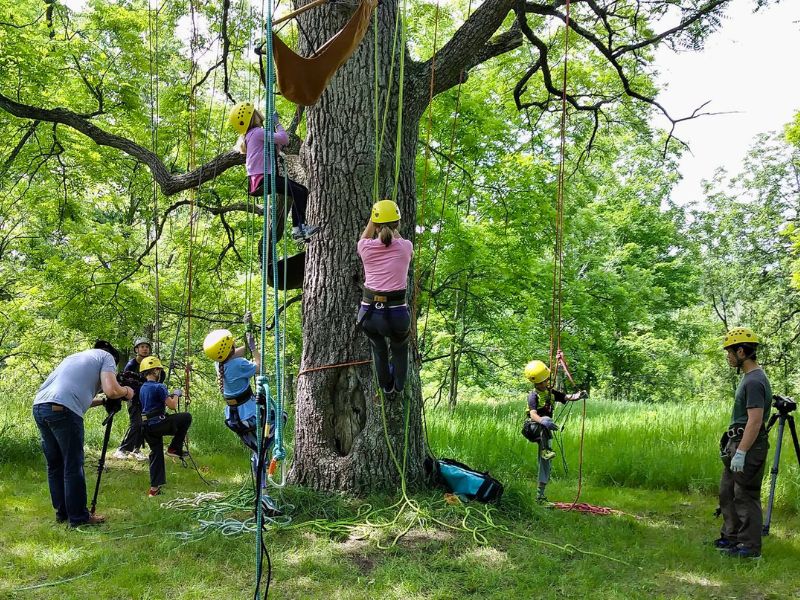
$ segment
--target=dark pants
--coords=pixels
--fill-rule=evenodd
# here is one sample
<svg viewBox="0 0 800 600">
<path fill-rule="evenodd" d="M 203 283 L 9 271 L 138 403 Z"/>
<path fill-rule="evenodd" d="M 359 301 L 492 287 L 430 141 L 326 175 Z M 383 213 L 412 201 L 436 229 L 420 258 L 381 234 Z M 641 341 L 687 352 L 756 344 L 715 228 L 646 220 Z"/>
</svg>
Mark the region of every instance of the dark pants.
<svg viewBox="0 0 800 600">
<path fill-rule="evenodd" d="M 361 305 L 357 319 L 368 338 L 371 344 L 373 359 L 379 383 L 383 389 L 388 390 L 394 385 L 396 391 L 400 392 L 404 389 L 408 366 L 408 345 L 410 330 L 410 313 L 407 306 L 400 306 L 373 310 L 366 318 L 367 306 Z M 393 374 L 390 370 L 389 351 L 391 348 L 391 363 Z"/>
<path fill-rule="evenodd" d="M 140 450 L 144 444 L 144 433 L 142 428 L 141 411 L 141 405 L 137 394 L 128 404 L 128 411 L 130 424 L 118 449 L 127 452 L 135 452 Z"/>
<path fill-rule="evenodd" d="M 174 436 L 168 448 L 178 454 L 181 453 L 187 432 L 192 422 L 192 415 L 188 413 L 176 413 L 167 415 L 160 419 L 143 425 L 144 436 L 150 448 L 149 461 L 150 483 L 151 487 L 158 487 L 166 483 L 165 461 L 164 457 L 163 436 Z"/>
<path fill-rule="evenodd" d="M 760 553 L 762 529 L 761 488 L 769 445 L 767 435 L 762 433 L 747 453 L 743 472 L 735 473 L 730 470 L 730 462 L 741 440 L 735 439 L 729 440 L 723 450 L 722 462 L 724 466 L 719 489 L 719 503 L 723 518 L 721 536 L 734 543 L 739 543 Z"/>
<path fill-rule="evenodd" d="M 291 214 L 293 226 L 298 227 L 306 223 L 306 209 L 309 190 L 304 186 L 288 178 L 278 175 L 275 179 L 276 193 L 282 195 L 287 191 L 288 196 L 292 198 Z M 249 195 L 263 198 L 264 190 L 264 185 L 271 186 L 271 179 L 272 175 L 265 175 L 265 178 L 256 190 Z M 272 188 L 268 187 L 268 193 Z"/>
<path fill-rule="evenodd" d="M 69 520 L 70 525 L 76 526 L 88 521 L 90 517 L 86 504 L 87 498 L 84 468 L 84 419 L 63 406 L 46 403 L 33 405 L 33 416 L 41 434 L 41 444 L 47 464 L 48 483 L 52 503 L 58 521 Z M 59 410 L 53 410 L 54 405 Z"/>
</svg>

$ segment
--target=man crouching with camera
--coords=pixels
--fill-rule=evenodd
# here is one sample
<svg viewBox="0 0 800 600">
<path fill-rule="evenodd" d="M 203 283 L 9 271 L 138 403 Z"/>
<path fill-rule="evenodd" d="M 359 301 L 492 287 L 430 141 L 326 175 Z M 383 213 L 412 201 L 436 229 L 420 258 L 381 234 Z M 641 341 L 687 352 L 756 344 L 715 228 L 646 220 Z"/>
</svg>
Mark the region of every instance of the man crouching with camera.
<svg viewBox="0 0 800 600">
<path fill-rule="evenodd" d="M 744 374 L 736 390 L 729 429 L 724 433 L 720 442 L 721 457 L 724 467 L 720 483 L 719 503 L 723 521 L 720 537 L 713 544 L 729 556 L 737 558 L 757 558 L 761 556 L 761 544 L 762 528 L 761 488 L 769 445 L 765 426 L 768 420 L 772 401 L 772 394 L 769 380 L 757 361 L 757 351 L 760 341 L 752 330 L 745 328 L 737 328 L 729 331 L 724 338 L 723 347 L 726 351 L 729 366 Z"/>
</svg>

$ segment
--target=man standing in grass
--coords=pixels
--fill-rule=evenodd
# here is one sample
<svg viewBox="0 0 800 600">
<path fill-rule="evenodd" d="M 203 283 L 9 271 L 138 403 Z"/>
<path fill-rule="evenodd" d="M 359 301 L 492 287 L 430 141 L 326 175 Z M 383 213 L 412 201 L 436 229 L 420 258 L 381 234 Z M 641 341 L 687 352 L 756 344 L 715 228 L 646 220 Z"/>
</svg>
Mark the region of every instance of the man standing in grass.
<svg viewBox="0 0 800 600">
<path fill-rule="evenodd" d="M 729 331 L 724 338 L 723 347 L 726 351 L 728 364 L 744 374 L 736 390 L 729 429 L 723 435 L 720 444 L 721 456 L 724 467 L 720 483 L 719 502 L 723 520 L 720 538 L 713 544 L 731 557 L 748 558 L 760 558 L 762 529 L 761 488 L 769 445 L 765 425 L 769 417 L 772 399 L 770 383 L 757 361 L 757 349 L 760 341 L 752 330 L 745 328 L 737 328 Z"/>
<path fill-rule="evenodd" d="M 33 415 L 40 432 L 42 450 L 46 458 L 48 481 L 52 505 L 56 512 L 56 521 L 62 523 L 68 521 L 71 526 L 92 525 L 104 522 L 104 517 L 90 514 L 86 505 L 87 496 L 84 468 L 84 415 L 89 408 L 108 402 L 111 407 L 111 399 L 131 399 L 134 393 L 132 388 L 119 385 L 116 378 L 116 364 L 119 359 L 119 352 L 107 341 L 97 340 L 93 348 L 67 356 L 48 377 L 39 389 L 34 401 Z M 102 390 L 108 399 L 102 401 L 93 399 Z"/>
<path fill-rule="evenodd" d="M 130 421 L 130 425 L 124 436 L 119 448 L 113 453 L 112 458 L 119 459 L 134 458 L 141 461 L 147 460 L 147 456 L 141 451 L 144 444 L 144 435 L 141 416 L 142 412 L 138 392 L 128 404 L 128 410 Z M 134 340 L 134 356 L 125 366 L 122 371 L 139 374 L 142 361 L 150 355 L 152 351 L 150 341 L 141 337 Z"/>
</svg>

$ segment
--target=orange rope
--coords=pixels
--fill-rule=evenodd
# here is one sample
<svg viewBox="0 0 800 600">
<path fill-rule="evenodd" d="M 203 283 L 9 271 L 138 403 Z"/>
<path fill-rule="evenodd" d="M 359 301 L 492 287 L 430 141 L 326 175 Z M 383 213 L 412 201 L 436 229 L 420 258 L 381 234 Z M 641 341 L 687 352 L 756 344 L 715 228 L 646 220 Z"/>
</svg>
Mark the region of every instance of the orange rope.
<svg viewBox="0 0 800 600">
<path fill-rule="evenodd" d="M 436 60 L 439 10 L 440 6 L 439 0 L 437 0 L 434 21 L 433 45 L 431 63 L 431 77 L 429 89 L 428 112 L 424 165 L 421 194 L 420 211 L 418 223 L 424 227 L 425 208 L 427 196 L 427 186 L 430 158 L 430 142 L 433 122 L 432 111 L 433 95 L 436 71 Z M 418 298 L 420 290 L 420 277 L 421 263 L 418 256 L 415 260 L 414 279 L 414 288 L 411 305 L 411 322 L 412 328 L 411 337 L 416 359 L 420 360 L 417 342 L 417 332 Z"/>
<path fill-rule="evenodd" d="M 560 510 L 570 511 L 574 510 L 578 512 L 605 516 L 612 515 L 628 515 L 625 512 L 607 507 L 593 505 L 585 503 L 566 503 L 559 502 L 551 504 L 551 507 Z"/>
<path fill-rule="evenodd" d="M 355 361 L 343 363 L 333 364 L 310 368 L 304 369 L 298 373 L 298 377 L 299 377 L 307 373 L 330 369 L 342 367 L 370 364 L 371 360 L 358 360 L 360 361 Z"/>
</svg>

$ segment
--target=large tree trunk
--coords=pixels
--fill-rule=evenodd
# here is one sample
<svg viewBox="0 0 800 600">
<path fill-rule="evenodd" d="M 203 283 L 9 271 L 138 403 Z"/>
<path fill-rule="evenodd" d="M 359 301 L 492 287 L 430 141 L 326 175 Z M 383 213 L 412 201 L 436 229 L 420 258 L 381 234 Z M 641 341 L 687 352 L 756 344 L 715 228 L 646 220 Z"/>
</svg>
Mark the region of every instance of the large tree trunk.
<svg viewBox="0 0 800 600">
<path fill-rule="evenodd" d="M 307 138 L 301 151 L 310 191 L 308 220 L 324 227 L 308 246 L 303 306 L 304 340 L 302 370 L 371 358 L 366 337 L 357 330 L 355 320 L 364 273 L 356 251 L 357 240 L 370 215 L 375 157 L 374 109 L 374 36 L 372 26 L 351 59 L 339 71 L 317 104 L 307 110 Z M 386 437 L 400 462 L 406 449 L 408 480 L 419 481 L 424 457 L 424 438 L 421 423 L 421 393 L 417 368 L 411 360 L 405 398 L 386 402 L 386 436 L 371 365 L 332 368 L 306 373 L 298 380 L 295 452 L 291 481 L 318 489 L 363 492 L 396 487 L 400 477 L 387 445 Z M 413 238 L 416 209 L 414 163 L 421 103 L 414 97 L 403 118 L 402 157 L 398 199 L 403 217 L 401 230 L 404 237 Z M 398 53 L 390 92 L 391 102 L 381 158 L 379 196 L 391 197 L 398 112 L 397 108 L 399 57 Z M 386 98 L 397 1 L 386 0 L 378 7 L 380 106 Z M 347 18 L 353 7 L 330 5 L 304 14 L 302 25 L 314 42 L 330 38 Z M 404 416 L 408 414 L 408 442 L 404 445 Z M 311 49 L 301 46 L 301 52 L 307 55 Z"/>
</svg>

